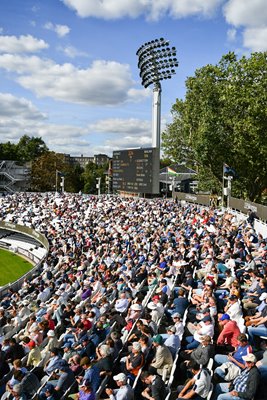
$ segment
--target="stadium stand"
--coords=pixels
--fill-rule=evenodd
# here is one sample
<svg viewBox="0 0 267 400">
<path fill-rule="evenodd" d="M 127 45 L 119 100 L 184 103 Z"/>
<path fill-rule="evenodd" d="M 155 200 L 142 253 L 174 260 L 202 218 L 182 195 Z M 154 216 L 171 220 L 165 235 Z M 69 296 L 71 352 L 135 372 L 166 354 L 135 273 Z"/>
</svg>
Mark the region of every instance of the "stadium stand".
<svg viewBox="0 0 267 400">
<path fill-rule="evenodd" d="M 182 205 L 173 200 L 161 199 L 153 200 L 107 196 L 55 195 L 21 193 L 1 198 L 0 221 L 26 222 L 48 238 L 50 249 L 48 256 L 31 280 L 25 280 L 17 293 L 11 287 L 6 296 L 0 300 L 1 357 L 0 372 L 0 389 L 3 400 L 21 395 L 28 399 L 43 399 L 52 391 L 53 399 L 86 398 L 86 391 L 90 392 L 90 399 L 125 398 L 123 393 L 134 391 L 135 400 L 154 397 L 160 400 L 179 398 L 179 391 L 189 378 L 187 398 L 224 399 L 226 373 L 223 377 L 215 371 L 223 365 L 209 358 L 207 364 L 199 362 L 200 370 L 192 363 L 202 359 L 204 342 L 212 339 L 215 353 L 228 358 L 228 369 L 236 373 L 231 378 L 234 392 L 241 392 L 244 399 L 263 400 L 266 392 L 267 358 L 267 316 L 267 295 L 266 272 L 267 242 L 247 220 L 228 211 L 216 210 L 194 205 Z M 228 319 L 236 322 L 237 332 L 248 335 L 250 343 L 246 348 L 238 342 L 237 348 L 229 331 L 222 344 L 216 342 Z M 176 321 L 170 312 L 171 306 L 182 288 L 189 304 Z M 183 325 L 175 352 L 171 353 L 168 347 L 173 338 L 166 342 L 166 327 L 178 329 L 179 324 Z M 27 248 L 41 247 L 39 243 L 24 241 L 19 234 L 12 234 L 12 240 Z M 119 374 L 126 374 L 127 384 L 118 387 L 113 378 Z M 142 378 L 144 370 L 154 377 L 148 384 Z M 9 233 L 1 229 L 0 240 L 10 241 Z M 26 385 L 30 378 L 37 382 L 34 390 Z"/>
</svg>

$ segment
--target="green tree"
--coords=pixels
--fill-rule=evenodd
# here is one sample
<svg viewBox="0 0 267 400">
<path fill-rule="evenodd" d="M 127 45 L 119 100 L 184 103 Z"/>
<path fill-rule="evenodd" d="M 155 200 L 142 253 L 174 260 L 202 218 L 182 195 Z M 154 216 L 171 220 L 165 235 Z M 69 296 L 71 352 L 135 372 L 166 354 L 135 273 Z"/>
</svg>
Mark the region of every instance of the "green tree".
<svg viewBox="0 0 267 400">
<path fill-rule="evenodd" d="M 61 179 L 57 172 L 58 170 L 64 174 L 64 178 L 67 184 L 67 176 L 68 166 L 64 160 L 64 155 L 56 153 L 52 151 L 48 151 L 36 159 L 32 164 L 32 171 L 31 182 L 32 190 L 37 191 L 55 191 L 57 186 L 57 190 L 60 191 L 60 183 Z M 65 186 L 65 187 L 67 191 L 67 187 Z"/>
<path fill-rule="evenodd" d="M 49 151 L 44 141 L 39 137 L 30 137 L 26 135 L 23 136 L 22 136 L 17 145 L 17 159 L 20 161 L 24 162 L 28 161 L 32 161 L 36 159 L 43 154 Z"/>
<path fill-rule="evenodd" d="M 17 159 L 17 145 L 12 143 L 9 140 L 8 142 L 0 144 L 0 160 L 12 160 L 16 161 Z"/>
<path fill-rule="evenodd" d="M 106 172 L 108 168 L 108 164 L 101 166 L 97 166 L 95 163 L 91 162 L 86 165 L 84 173 L 83 172 L 82 177 L 84 181 L 84 190 L 83 190 L 85 193 L 96 194 L 98 193 L 98 189 L 96 188 L 97 182 L 97 178 L 101 178 L 101 193 L 105 193 L 107 189 L 106 186 L 105 180 Z"/>
<path fill-rule="evenodd" d="M 263 191 L 267 186 L 266 162 L 267 158 L 267 75 L 267 60 L 266 53 L 253 53 L 250 58 L 242 57 L 239 61 L 234 53 L 230 53 L 224 56 L 216 66 L 208 65 L 196 71 L 195 76 L 187 79 L 186 84 L 187 92 L 184 100 L 178 100 L 172 109 L 173 121 L 167 128 L 163 135 L 163 147 L 165 155 L 177 162 L 184 161 L 196 162 L 200 172 L 200 186 L 220 187 L 222 179 L 223 164 L 226 163 L 235 169 L 238 174 L 238 179 L 233 182 L 233 194 L 255 201 L 259 199 Z"/>
</svg>

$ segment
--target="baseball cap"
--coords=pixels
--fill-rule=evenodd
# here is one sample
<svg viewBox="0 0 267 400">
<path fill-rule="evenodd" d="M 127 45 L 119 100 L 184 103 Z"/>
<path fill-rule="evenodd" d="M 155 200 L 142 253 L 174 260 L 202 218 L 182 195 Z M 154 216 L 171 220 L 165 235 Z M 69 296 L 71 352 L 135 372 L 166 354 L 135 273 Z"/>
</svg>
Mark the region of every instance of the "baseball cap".
<svg viewBox="0 0 267 400">
<path fill-rule="evenodd" d="M 163 339 L 161 335 L 159 334 L 157 335 L 152 338 L 152 342 L 156 343 L 161 344 L 163 343 Z"/>
<path fill-rule="evenodd" d="M 236 300 L 239 298 L 235 295 L 231 295 L 229 298 L 229 300 Z"/>
<path fill-rule="evenodd" d="M 48 336 L 54 337 L 55 336 L 55 332 L 53 330 L 49 330 L 47 333 L 47 337 Z"/>
<path fill-rule="evenodd" d="M 53 393 L 55 388 L 53 385 L 48 383 L 45 387 L 45 392 L 48 391 L 51 393 Z"/>
<path fill-rule="evenodd" d="M 206 316 L 201 320 L 204 322 L 211 321 L 211 317 L 210 316 Z"/>
<path fill-rule="evenodd" d="M 205 281 L 205 285 L 212 286 L 213 286 L 213 284 L 210 280 L 206 280 L 208 281 Z"/>
<path fill-rule="evenodd" d="M 172 318 L 181 318 L 181 314 L 177 313 L 173 313 L 172 316 Z"/>
<path fill-rule="evenodd" d="M 66 342 L 62 347 L 63 348 L 69 348 L 70 349 L 72 345 L 70 342 Z"/>
<path fill-rule="evenodd" d="M 257 361 L 257 359 L 255 355 L 251 353 L 249 354 L 248 354 L 242 357 L 244 361 L 256 363 Z"/>
<path fill-rule="evenodd" d="M 112 378 L 116 381 L 126 381 L 126 375 L 124 373 L 120 373 L 116 375 Z"/>
<path fill-rule="evenodd" d="M 30 347 L 34 348 L 36 345 L 35 341 L 31 340 L 29 341 L 31 342 L 27 343 L 28 348 L 29 347 Z"/>
<path fill-rule="evenodd" d="M 227 314 L 223 314 L 220 319 L 221 320 L 219 321 L 230 320 L 230 316 Z"/>
<path fill-rule="evenodd" d="M 141 311 L 142 310 L 142 306 L 139 304 L 132 304 L 131 309 L 135 311 Z"/>
<path fill-rule="evenodd" d="M 166 329 L 166 331 L 170 331 L 174 333 L 176 332 L 176 330 L 175 326 L 168 326 Z"/>
</svg>

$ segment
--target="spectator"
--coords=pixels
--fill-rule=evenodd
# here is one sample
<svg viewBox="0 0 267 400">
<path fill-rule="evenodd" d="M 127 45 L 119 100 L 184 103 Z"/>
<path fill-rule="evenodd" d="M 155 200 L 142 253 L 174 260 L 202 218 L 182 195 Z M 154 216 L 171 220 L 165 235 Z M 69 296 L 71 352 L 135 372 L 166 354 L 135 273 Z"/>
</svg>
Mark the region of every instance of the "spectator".
<svg viewBox="0 0 267 400">
<path fill-rule="evenodd" d="M 167 395 L 167 393 L 165 385 L 161 377 L 159 376 L 146 371 L 145 371 L 141 373 L 141 381 L 147 385 L 147 387 L 143 390 L 142 395 L 143 398 L 151 400 L 165 400 Z"/>
<path fill-rule="evenodd" d="M 242 358 L 245 362 L 245 367 L 241 373 L 236 377 L 230 385 L 230 387 L 228 383 L 220 383 L 216 385 L 215 391 L 215 395 L 218 400 L 228 400 L 230 396 L 230 398 L 234 400 L 242 399 L 249 400 L 253 399 L 255 395 L 260 382 L 260 374 L 256 364 L 257 359 L 252 353 L 247 355 Z"/>
<path fill-rule="evenodd" d="M 211 376 L 208 370 L 201 368 L 199 364 L 190 361 L 188 367 L 193 374 L 193 378 L 187 381 L 185 385 L 178 387 L 178 399 L 190 399 L 192 398 L 198 400 L 202 400 L 207 398 L 209 392 L 211 387 Z"/>
<path fill-rule="evenodd" d="M 113 389 L 107 388 L 105 391 L 107 395 L 108 395 L 110 400 L 133 400 L 134 398 L 134 391 L 126 381 L 126 375 L 123 373 L 119 373 L 113 377 L 119 389 Z"/>
<path fill-rule="evenodd" d="M 232 321 L 229 315 L 227 314 L 223 314 L 219 320 L 220 322 L 220 326 L 222 327 L 222 331 L 221 331 L 217 340 L 217 345 L 222 347 L 223 352 L 228 351 L 233 351 L 238 345 L 238 338 L 240 334 L 241 333 L 236 321 Z M 220 347 L 218 350 L 219 354 L 220 352 Z"/>
<path fill-rule="evenodd" d="M 154 346 L 156 350 L 154 357 L 150 365 L 149 370 L 152 374 L 158 373 L 156 374 L 162 375 L 164 370 L 168 371 L 169 373 L 171 369 L 173 364 L 173 358 L 171 353 L 169 349 L 163 344 L 163 340 L 162 336 L 158 334 L 158 335 L 154 336 L 152 340 Z"/>
</svg>

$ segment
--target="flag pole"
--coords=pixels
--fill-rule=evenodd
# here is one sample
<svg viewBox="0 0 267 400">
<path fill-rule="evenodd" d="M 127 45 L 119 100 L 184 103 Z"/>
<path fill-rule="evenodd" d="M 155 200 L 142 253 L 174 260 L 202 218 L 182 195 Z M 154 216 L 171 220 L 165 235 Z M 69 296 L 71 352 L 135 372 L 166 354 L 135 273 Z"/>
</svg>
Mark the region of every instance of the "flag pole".
<svg viewBox="0 0 267 400">
<path fill-rule="evenodd" d="M 56 193 L 57 193 L 58 179 L 58 170 L 56 170 Z"/>
<path fill-rule="evenodd" d="M 223 165 L 222 178 L 223 178 L 222 183 L 222 207 L 224 207 L 224 186 L 225 182 L 224 175 L 224 163 L 223 161 Z"/>
<path fill-rule="evenodd" d="M 168 167 L 166 167 L 166 197 L 167 199 L 168 185 Z"/>
</svg>

